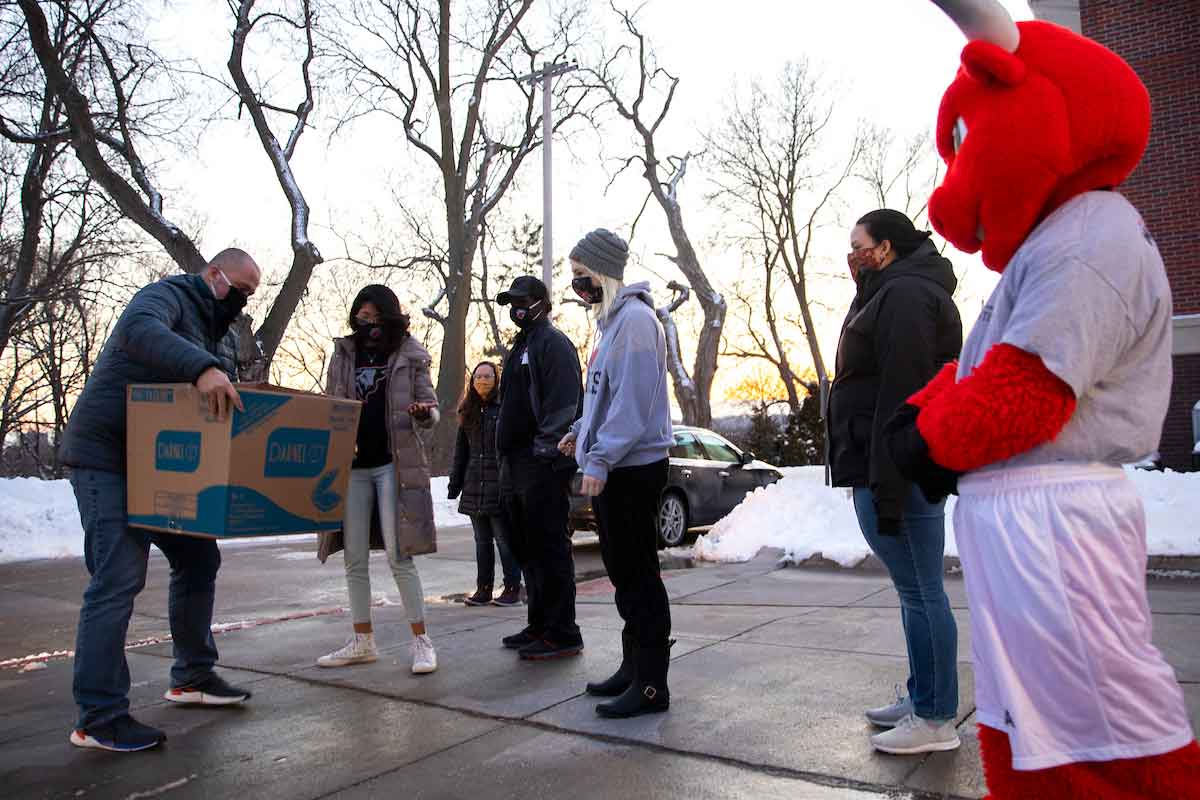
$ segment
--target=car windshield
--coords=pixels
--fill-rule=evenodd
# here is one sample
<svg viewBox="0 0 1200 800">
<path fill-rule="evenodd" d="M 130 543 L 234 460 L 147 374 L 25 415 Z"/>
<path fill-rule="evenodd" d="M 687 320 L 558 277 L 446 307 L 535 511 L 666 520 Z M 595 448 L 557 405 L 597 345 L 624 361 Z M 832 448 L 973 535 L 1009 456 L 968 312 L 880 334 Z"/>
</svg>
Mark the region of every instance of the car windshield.
<svg viewBox="0 0 1200 800">
<path fill-rule="evenodd" d="M 674 445 L 670 451 L 670 456 L 676 458 L 706 460 L 707 456 L 694 435 L 687 433 L 676 433 L 674 436 Z"/>
<path fill-rule="evenodd" d="M 702 433 L 698 436 L 708 454 L 709 459 L 724 463 L 740 463 L 740 457 L 733 447 L 716 435 Z"/>
</svg>

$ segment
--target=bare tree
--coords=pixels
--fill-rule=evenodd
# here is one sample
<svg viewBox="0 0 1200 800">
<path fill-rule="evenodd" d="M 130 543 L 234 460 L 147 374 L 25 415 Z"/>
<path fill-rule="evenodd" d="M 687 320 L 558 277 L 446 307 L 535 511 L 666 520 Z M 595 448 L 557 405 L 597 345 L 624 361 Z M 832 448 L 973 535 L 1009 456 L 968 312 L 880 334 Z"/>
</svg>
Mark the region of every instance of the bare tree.
<svg viewBox="0 0 1200 800">
<path fill-rule="evenodd" d="M 809 288 L 809 265 L 815 237 L 824 217 L 835 203 L 839 191 L 863 156 L 864 132 L 855 134 L 838 162 L 831 167 L 827 153 L 833 104 L 823 100 L 817 80 L 803 62 L 787 64 L 774 87 L 769 88 L 753 81 L 745 98 L 735 94 L 723 119 L 706 139 L 718 171 L 716 197 L 743 225 L 742 242 L 757 249 L 766 274 L 773 275 L 778 265 L 799 306 L 799 319 L 821 390 L 828 385 L 828 371 L 821 351 L 812 309 L 816 303 Z M 772 341 L 770 346 L 779 361 L 780 345 Z M 767 279 L 762 287 L 773 292 L 773 281 Z"/>
<path fill-rule="evenodd" d="M 284 335 L 309 282 L 314 268 L 324 260 L 308 234 L 309 208 L 291 166 L 291 161 L 314 108 L 314 89 L 311 66 L 315 56 L 314 37 L 314 13 L 311 0 L 299 0 L 298 7 L 293 14 L 272 10 L 255 12 L 258 0 L 228 0 L 236 21 L 232 36 L 232 47 L 227 67 L 235 88 L 240 108 L 245 108 L 252 121 L 261 145 L 275 172 L 278 183 L 291 211 L 290 242 L 293 255 L 292 264 L 264 319 L 255 333 L 256 348 L 248 349 L 244 340 L 239 360 L 247 364 L 257 352 L 262 355 L 254 378 L 262 379 Z M 299 35 L 303 42 L 303 56 L 298 66 L 304 98 L 294 108 L 270 102 L 260 80 L 252 83 L 245 70 L 246 42 L 257 27 L 267 34 L 274 28 Z M 281 144 L 272 127 L 268 114 L 293 120 L 285 142 Z"/>
<path fill-rule="evenodd" d="M 666 345 L 667 365 L 678 394 L 679 387 L 687 384 L 689 378 L 683 358 L 678 327 L 674 318 L 675 312 L 688 301 L 691 291 L 687 286 L 675 281 L 670 281 L 666 287 L 672 292 L 672 300 L 656 309 L 656 314 L 664 330 Z"/>
<path fill-rule="evenodd" d="M 763 261 L 763 273 L 759 278 L 739 284 L 732 292 L 738 303 L 734 316 L 742 323 L 737 341 L 727 341 L 722 354 L 736 358 L 766 361 L 777 371 L 780 382 L 785 391 L 787 404 L 791 413 L 798 413 L 801 407 L 801 387 L 811 393 L 819 390 L 816 386 L 802 385 L 802 378 L 793 367 L 789 354 L 793 346 L 786 333 L 789 327 L 785 318 L 780 313 L 780 300 L 777 295 L 779 251 L 765 242 L 758 255 Z M 762 329 L 757 312 L 761 309 L 766 331 Z"/>
<path fill-rule="evenodd" d="M 105 190 L 124 216 L 160 243 L 172 260 L 185 272 L 198 273 L 206 263 L 191 237 L 164 215 L 162 195 L 139 151 L 139 142 L 152 133 L 156 115 L 176 106 L 177 97 L 142 95 L 167 84 L 168 64 L 150 48 L 134 39 L 136 4 L 119 0 L 87 7 L 82 15 L 70 0 L 56 0 L 48 4 L 68 39 L 79 42 L 80 53 L 74 63 L 65 58 L 61 48 L 55 47 L 46 14 L 36 0 L 17 0 L 25 19 L 30 45 L 40 65 L 48 92 L 63 105 L 63 125 L 47 134 L 65 138 L 90 176 Z M 81 87 L 91 90 L 90 98 Z"/>
<path fill-rule="evenodd" d="M 53 478 L 63 477 L 63 467 L 59 455 L 71 405 L 86 381 L 103 342 L 114 319 L 112 310 L 101 307 L 86 286 L 79 291 L 39 305 L 26 333 L 26 338 L 36 366 L 43 376 L 49 417 L 46 427 L 50 445 L 47 458 L 40 463 L 44 473 Z"/>
<path fill-rule="evenodd" d="M 928 133 L 920 133 L 902 142 L 897 141 L 895 133 L 889 129 L 876 126 L 866 131 L 862 156 L 853 174 L 866 184 L 878 208 L 892 208 L 903 212 L 919 226 L 927 217 L 928 200 L 937 181 L 941 164 Z"/>
<path fill-rule="evenodd" d="M 74 264 L 74 256 L 88 238 L 89 200 L 96 200 L 86 184 L 62 168 L 66 139 L 61 102 L 42 80 L 22 32 L 23 18 L 8 7 L 0 10 L 0 109 L 0 135 L 13 146 L 4 152 L 4 185 L 0 213 L 17 244 L 5 250 L 2 267 L 3 285 L 0 297 L 0 357 L 4 354 L 12 334 L 38 302 L 52 299 Z M 80 46 L 63 17 L 53 29 L 53 45 L 61 60 L 74 65 L 80 60 Z M 72 242 L 55 241 L 55 234 L 63 234 L 61 220 L 81 202 L 83 206 L 78 229 Z M 50 250 L 61 256 L 48 265 L 43 257 L 47 236 L 51 237 Z M 7 225 L 14 198 L 19 204 L 19 221 L 11 227 Z"/>
<path fill-rule="evenodd" d="M 173 66 L 137 38 L 139 4 L 131 0 L 102 0 L 81 4 L 65 0 L 49 1 L 54 26 L 36 0 L 17 0 L 50 105 L 60 111 L 36 136 L 40 140 L 68 143 L 91 179 L 101 186 L 124 217 L 155 239 L 183 272 L 198 273 L 207 264 L 193 237 L 165 214 L 163 195 L 139 149 L 145 142 L 161 138 L 183 124 L 177 109 L 183 107 Z M 292 211 L 291 240 L 294 261 L 262 325 L 252 334 L 248 317 L 238 321 L 241 344 L 239 359 L 244 379 L 259 379 L 266 371 L 315 267 L 322 258 L 308 237 L 308 206 L 289 165 L 315 103 L 310 69 L 315 53 L 311 0 L 299 0 L 298 10 L 255 12 L 255 0 L 228 3 L 235 22 L 228 66 L 239 105 L 246 109 Z M 301 34 L 304 54 L 299 64 L 304 99 L 292 109 L 266 99 L 244 68 L 246 44 L 254 30 L 275 27 Z M 271 115 L 294 118 L 286 143 L 281 144 L 272 130 Z"/>
<path fill-rule="evenodd" d="M 584 71 L 590 84 L 608 97 L 619 115 L 634 128 L 638 151 L 625 160 L 617 175 L 634 164 L 640 165 L 649 189 L 646 204 L 652 198 L 664 213 L 676 253 L 665 255 L 684 275 L 703 311 L 703 323 L 698 336 L 694 363 L 690 376 L 680 360 L 671 371 L 676 395 L 685 424 L 708 426 L 711 422 L 711 391 L 718 365 L 719 347 L 727 310 L 726 301 L 708 279 L 686 229 L 678 189 L 695 154 L 689 152 L 682 156 L 661 156 L 656 138 L 671 109 L 680 80 L 660 65 L 636 22 L 637 13 L 620 10 L 614 4 L 613 10 L 619 17 L 629 39 L 604 57 L 599 67 Z M 661 97 L 656 114 L 646 106 L 653 94 Z"/>
<path fill-rule="evenodd" d="M 372 114 L 398 123 L 406 143 L 431 161 L 440 175 L 445 224 L 446 260 L 438 275 L 440 286 L 436 299 L 423 310 L 444 329 L 435 391 L 442 408 L 454 407 L 464 387 L 466 371 L 467 324 L 474 293 L 475 262 L 487 219 L 512 186 L 525 159 L 541 145 L 541 116 L 533 85 L 521 79 L 539 64 L 564 60 L 576 37 L 579 9 L 567 7 L 555 21 L 545 43 L 537 45 L 528 16 L 534 0 L 499 0 L 460 4 L 461 15 L 452 14 L 452 0 L 349 0 L 340 11 L 341 29 L 328 43 L 339 65 L 337 72 L 351 97 L 342 125 Z M 561 92 L 554 100 L 555 132 L 589 110 L 587 91 Z M 454 444 L 451 415 L 445 415 L 432 443 L 434 468 L 446 467 Z"/>
</svg>

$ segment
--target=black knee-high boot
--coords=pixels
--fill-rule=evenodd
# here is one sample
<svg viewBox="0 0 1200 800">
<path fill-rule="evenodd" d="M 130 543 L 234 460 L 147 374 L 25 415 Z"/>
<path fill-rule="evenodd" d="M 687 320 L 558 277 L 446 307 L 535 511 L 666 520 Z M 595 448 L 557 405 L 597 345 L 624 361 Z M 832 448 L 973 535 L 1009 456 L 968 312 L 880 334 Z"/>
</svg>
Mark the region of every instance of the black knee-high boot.
<svg viewBox="0 0 1200 800">
<path fill-rule="evenodd" d="M 670 648 L 675 642 L 671 641 L 664 645 L 653 647 L 638 647 L 635 651 L 636 670 L 633 682 L 616 700 L 596 705 L 596 713 L 603 717 L 622 718 L 638 716 L 643 714 L 663 712 L 670 708 L 670 695 L 667 683 Z"/>
<path fill-rule="evenodd" d="M 604 681 L 596 683 L 589 682 L 586 687 L 586 692 L 591 695 L 605 697 L 616 697 L 626 691 L 633 682 L 636 674 L 635 646 L 631 634 L 622 632 L 622 661 L 616 672 Z"/>
</svg>

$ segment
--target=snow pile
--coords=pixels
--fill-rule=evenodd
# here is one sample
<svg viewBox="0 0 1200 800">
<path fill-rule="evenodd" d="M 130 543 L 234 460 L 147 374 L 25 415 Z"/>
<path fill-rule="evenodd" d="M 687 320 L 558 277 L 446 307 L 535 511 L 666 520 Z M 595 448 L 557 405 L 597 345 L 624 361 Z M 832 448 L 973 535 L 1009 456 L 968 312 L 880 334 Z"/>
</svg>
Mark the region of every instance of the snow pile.
<svg viewBox="0 0 1200 800">
<path fill-rule="evenodd" d="M 1180 473 L 1171 471 L 1155 472 L 1127 469 L 1127 473 L 1137 487 L 1146 509 L 1148 554 L 1155 556 L 1200 556 L 1200 473 Z"/>
<path fill-rule="evenodd" d="M 81 556 L 83 539 L 81 525 L 72 488 L 66 480 L 46 481 L 34 478 L 0 479 L 0 564 L 22 560 Z"/>
<path fill-rule="evenodd" d="M 871 553 L 859 529 L 849 491 L 824 486 L 822 466 L 787 469 L 783 481 L 755 491 L 707 534 L 697 539 L 692 553 L 697 559 L 726 562 L 745 561 L 754 557 L 763 547 L 783 550 L 785 559 L 799 562 L 818 555 L 844 566 L 853 566 Z M 1145 504 L 1148 524 L 1148 551 L 1149 555 L 1200 556 L 1200 479 L 1200 473 L 1153 472 L 1127 469 Z M 958 556 L 952 522 L 955 497 L 947 503 L 946 555 Z"/>
<path fill-rule="evenodd" d="M 448 484 L 448 477 L 444 476 L 431 478 L 431 490 L 437 527 L 471 526 L 470 518 L 457 512 L 459 500 L 447 500 Z"/>
<path fill-rule="evenodd" d="M 34 478 L 0 479 L 0 563 L 52 558 L 81 557 L 83 553 L 83 532 L 72 488 L 67 480 L 47 481 Z M 446 477 L 432 478 L 431 485 L 437 527 L 470 526 L 469 518 L 457 512 L 458 501 L 446 500 L 448 481 Z M 299 535 L 243 538 L 222 541 L 222 546 L 315 541 L 315 535 Z"/>
</svg>

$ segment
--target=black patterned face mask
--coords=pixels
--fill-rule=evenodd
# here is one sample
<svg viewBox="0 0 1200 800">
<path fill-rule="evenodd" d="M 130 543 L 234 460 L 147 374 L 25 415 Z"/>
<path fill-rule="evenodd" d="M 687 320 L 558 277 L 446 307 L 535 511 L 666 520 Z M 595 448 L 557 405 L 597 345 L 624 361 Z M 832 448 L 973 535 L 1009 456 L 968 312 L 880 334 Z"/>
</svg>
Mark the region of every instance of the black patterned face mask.
<svg viewBox="0 0 1200 800">
<path fill-rule="evenodd" d="M 590 277 L 584 276 L 579 276 L 572 279 L 571 286 L 574 292 L 585 302 L 591 305 L 599 304 L 603 298 L 603 291 L 602 287 L 595 285 Z"/>
<path fill-rule="evenodd" d="M 524 329 L 534 322 L 540 317 L 540 313 L 534 310 L 541 305 L 543 301 L 539 300 L 527 307 L 510 306 L 509 315 L 514 324 L 519 328 Z"/>
<path fill-rule="evenodd" d="M 357 343 L 361 346 L 367 348 L 375 348 L 381 345 L 383 341 L 385 332 L 384 325 L 381 323 L 358 320 L 355 323 L 354 337 Z"/>
</svg>

